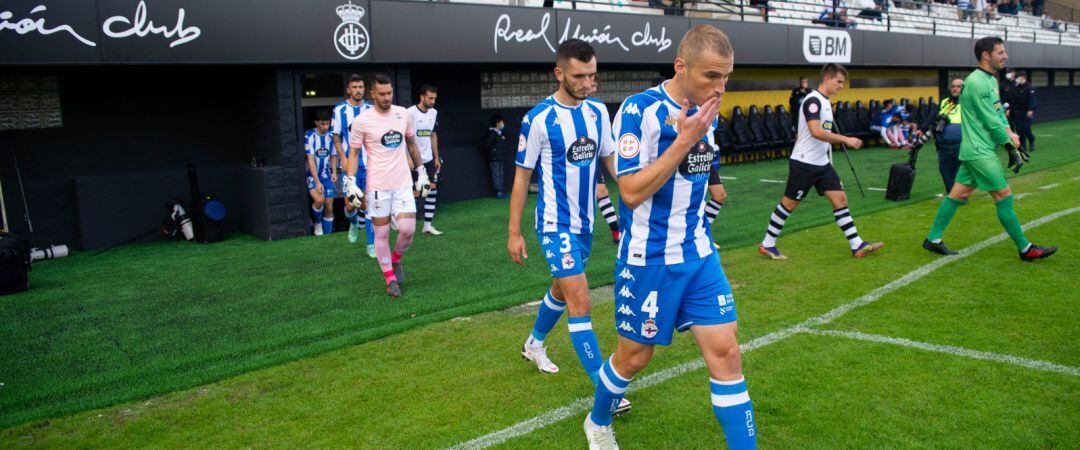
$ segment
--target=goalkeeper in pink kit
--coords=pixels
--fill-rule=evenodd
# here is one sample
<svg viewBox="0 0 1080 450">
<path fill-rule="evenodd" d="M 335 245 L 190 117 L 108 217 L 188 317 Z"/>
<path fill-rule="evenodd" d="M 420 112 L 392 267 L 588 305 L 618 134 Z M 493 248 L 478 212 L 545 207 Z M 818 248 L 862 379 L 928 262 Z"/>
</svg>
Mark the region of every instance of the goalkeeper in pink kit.
<svg viewBox="0 0 1080 450">
<path fill-rule="evenodd" d="M 375 232 L 375 249 L 379 265 L 384 275 L 389 296 L 400 297 L 404 275 L 401 263 L 402 256 L 411 244 L 415 232 L 416 214 L 414 184 L 410 170 L 419 168 L 415 189 L 420 192 L 428 189 L 429 181 L 421 161 L 420 153 L 415 141 L 415 131 L 410 114 L 403 107 L 392 105 L 393 89 L 390 78 L 379 73 L 374 78 L 373 96 L 375 107 L 364 111 L 353 123 L 349 137 L 350 147 L 363 147 L 367 155 L 367 192 L 361 191 L 355 181 L 358 152 L 350 154 L 344 184 L 348 202 L 359 208 L 365 201 Z M 399 233 L 392 251 L 389 242 L 391 216 L 395 217 Z"/>
</svg>

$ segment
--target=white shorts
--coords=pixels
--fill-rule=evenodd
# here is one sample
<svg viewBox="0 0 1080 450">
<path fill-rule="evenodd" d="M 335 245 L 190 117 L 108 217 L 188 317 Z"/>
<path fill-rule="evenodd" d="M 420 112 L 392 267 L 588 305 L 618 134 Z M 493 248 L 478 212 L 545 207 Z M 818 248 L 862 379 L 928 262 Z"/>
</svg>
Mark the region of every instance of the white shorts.
<svg viewBox="0 0 1080 450">
<path fill-rule="evenodd" d="M 401 213 L 417 213 L 416 205 L 412 187 L 409 186 L 392 190 L 370 190 L 367 194 L 367 203 L 369 216 L 373 218 L 382 218 Z"/>
</svg>

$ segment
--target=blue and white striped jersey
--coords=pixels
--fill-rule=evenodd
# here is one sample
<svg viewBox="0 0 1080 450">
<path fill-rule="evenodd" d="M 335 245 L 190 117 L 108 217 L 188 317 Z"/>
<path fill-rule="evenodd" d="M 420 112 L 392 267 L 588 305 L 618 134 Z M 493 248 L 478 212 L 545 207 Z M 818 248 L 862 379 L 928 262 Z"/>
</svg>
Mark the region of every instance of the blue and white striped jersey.
<svg viewBox="0 0 1080 450">
<path fill-rule="evenodd" d="M 707 222 L 704 212 L 709 174 L 712 169 L 719 167 L 719 153 L 716 149 L 714 133 L 717 124 L 715 120 L 706 134 L 693 148 L 675 172 L 656 193 L 632 210 L 620 200 L 620 229 L 622 234 L 618 254 L 619 260 L 627 264 L 639 266 L 672 265 L 695 260 L 711 255 L 713 251 Z M 675 140 L 678 133 L 675 127 L 681 107 L 661 88 L 667 83 L 627 98 L 616 115 L 613 124 L 618 150 L 617 175 L 621 176 L 639 171 L 657 160 Z M 698 110 L 695 106 L 687 114 L 691 116 Z"/>
<path fill-rule="evenodd" d="M 331 133 L 319 134 L 315 127 L 306 131 L 305 136 L 305 154 L 313 156 L 315 160 L 317 174 L 320 179 L 327 179 L 331 177 L 332 169 L 330 165 L 330 157 L 334 155 L 333 143 Z"/>
<path fill-rule="evenodd" d="M 578 234 L 591 234 L 594 216 L 595 190 L 598 157 L 609 157 L 614 151 L 609 115 L 603 103 L 590 97 L 574 108 L 558 103 L 553 96 L 549 96 L 528 112 L 522 121 L 516 164 L 522 167 L 538 170 L 539 192 L 535 214 L 536 229 L 540 232 L 566 232 Z"/>
<path fill-rule="evenodd" d="M 353 120 L 357 117 L 364 111 L 373 107 L 373 104 L 365 100 L 360 105 L 356 106 L 351 105 L 346 99 L 336 105 L 333 110 L 330 133 L 339 137 L 346 157 L 350 156 L 349 141 L 349 134 Z M 366 155 L 362 151 L 357 167 L 362 168 L 366 166 Z M 340 163 L 344 165 L 344 160 Z"/>
</svg>

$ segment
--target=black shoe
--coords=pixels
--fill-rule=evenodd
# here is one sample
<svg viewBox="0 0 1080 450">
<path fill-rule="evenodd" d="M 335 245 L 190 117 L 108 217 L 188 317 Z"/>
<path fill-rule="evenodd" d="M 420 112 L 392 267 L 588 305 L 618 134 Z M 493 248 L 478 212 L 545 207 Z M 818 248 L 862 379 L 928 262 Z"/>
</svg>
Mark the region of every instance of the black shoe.
<svg viewBox="0 0 1080 450">
<path fill-rule="evenodd" d="M 959 253 L 949 249 L 943 242 L 939 242 L 935 243 L 924 239 L 923 248 L 932 252 L 947 256 L 950 255 L 956 255 Z"/>
<path fill-rule="evenodd" d="M 396 263 L 392 263 L 392 269 L 398 284 L 403 284 L 404 278 L 403 270 L 402 266 L 400 262 Z"/>
<path fill-rule="evenodd" d="M 1033 261 L 1033 260 L 1046 258 L 1056 253 L 1057 247 L 1052 246 L 1048 247 L 1043 247 L 1033 244 L 1031 244 L 1026 252 L 1020 252 L 1020 258 L 1024 261 Z"/>
<path fill-rule="evenodd" d="M 401 291 L 399 283 L 396 281 L 391 281 L 387 286 L 387 292 L 390 297 L 396 298 L 401 296 Z"/>
</svg>

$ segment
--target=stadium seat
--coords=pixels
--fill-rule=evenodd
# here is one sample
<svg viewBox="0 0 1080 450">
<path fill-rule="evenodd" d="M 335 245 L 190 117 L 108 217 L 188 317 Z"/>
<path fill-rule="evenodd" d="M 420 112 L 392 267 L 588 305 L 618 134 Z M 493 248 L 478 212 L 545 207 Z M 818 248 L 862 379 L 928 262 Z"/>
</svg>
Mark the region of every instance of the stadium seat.
<svg viewBox="0 0 1080 450">
<path fill-rule="evenodd" d="M 794 125 L 791 114 L 788 113 L 784 105 L 777 105 L 776 110 L 777 120 L 782 132 L 784 135 L 784 141 L 789 145 L 793 145 L 795 138 Z"/>
<path fill-rule="evenodd" d="M 931 116 L 929 106 L 929 105 L 924 98 L 920 97 L 918 101 L 918 105 L 915 111 L 914 117 L 913 119 L 915 123 L 920 124 L 920 128 Z"/>
<path fill-rule="evenodd" d="M 746 156 L 754 147 L 753 135 L 750 130 L 748 122 L 746 117 L 743 113 L 741 107 L 737 106 L 733 108 L 731 122 L 731 131 L 735 138 L 735 145 L 738 161 L 745 160 Z"/>
<path fill-rule="evenodd" d="M 731 130 L 731 123 L 721 115 L 717 116 L 718 123 L 715 131 L 714 138 L 719 151 L 722 158 L 732 158 L 736 152 L 735 138 Z"/>
<path fill-rule="evenodd" d="M 779 157 L 781 148 L 791 145 L 786 139 L 781 126 L 775 113 L 771 105 L 765 105 L 762 110 L 762 114 L 766 131 L 771 144 L 770 143 L 771 150 L 768 155 L 771 158 Z"/>
<path fill-rule="evenodd" d="M 859 130 L 866 136 L 865 140 L 872 137 L 873 133 L 870 128 L 871 123 L 870 118 L 870 112 L 861 100 L 855 102 L 854 110 L 855 120 L 858 131 Z"/>
<path fill-rule="evenodd" d="M 770 140 L 769 136 L 765 128 L 764 119 L 760 114 L 756 105 L 750 105 L 747 120 L 752 135 L 753 143 L 753 147 L 758 150 L 764 150 L 773 147 L 776 143 Z"/>
</svg>

